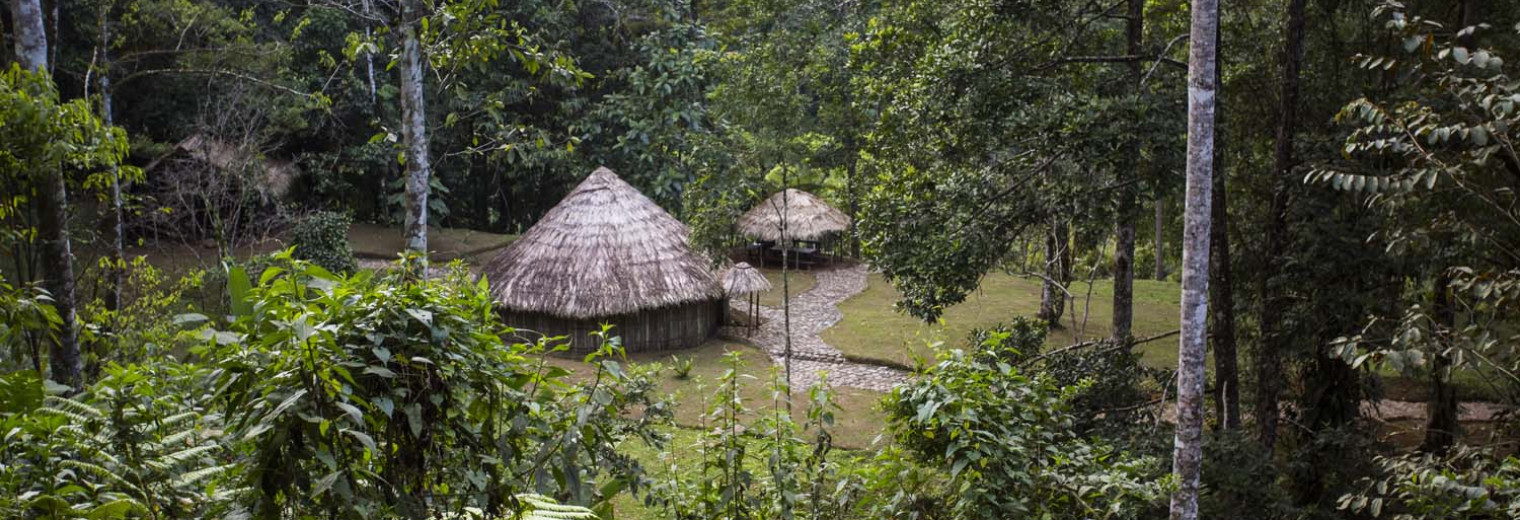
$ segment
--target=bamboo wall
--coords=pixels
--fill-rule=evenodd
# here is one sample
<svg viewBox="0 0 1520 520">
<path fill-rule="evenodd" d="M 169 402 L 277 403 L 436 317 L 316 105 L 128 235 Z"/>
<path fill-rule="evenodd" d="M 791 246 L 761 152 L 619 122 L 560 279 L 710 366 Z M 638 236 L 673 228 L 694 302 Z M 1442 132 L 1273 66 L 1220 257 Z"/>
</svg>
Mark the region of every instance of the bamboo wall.
<svg viewBox="0 0 1520 520">
<path fill-rule="evenodd" d="M 683 349 L 700 345 L 715 334 L 727 305 L 726 299 L 697 302 L 596 319 L 578 320 L 537 313 L 529 313 L 506 310 L 500 311 L 504 324 L 520 329 L 521 341 L 536 341 L 540 335 L 555 336 L 567 336 L 566 341 L 570 343 L 572 352 L 585 353 L 594 350 L 600 344 L 590 333 L 600 330 L 603 323 L 614 325 L 609 335 L 621 337 L 625 351 L 631 353 Z"/>
</svg>

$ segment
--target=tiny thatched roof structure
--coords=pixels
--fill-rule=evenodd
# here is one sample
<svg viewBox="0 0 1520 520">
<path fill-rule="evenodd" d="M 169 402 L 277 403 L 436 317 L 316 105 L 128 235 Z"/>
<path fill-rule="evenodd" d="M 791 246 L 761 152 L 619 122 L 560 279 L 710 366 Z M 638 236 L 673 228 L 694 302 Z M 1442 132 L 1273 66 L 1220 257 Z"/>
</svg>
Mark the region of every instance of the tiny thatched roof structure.
<svg viewBox="0 0 1520 520">
<path fill-rule="evenodd" d="M 540 221 L 486 265 L 483 272 L 490 281 L 491 292 L 498 305 L 509 310 L 547 314 L 564 318 L 583 319 L 605 317 L 723 297 L 722 287 L 706 260 L 689 247 L 687 227 L 605 167 L 599 168 L 561 200 Z"/>
<path fill-rule="evenodd" d="M 769 241 L 782 240 L 781 221 L 784 214 L 787 221 L 787 233 L 792 239 L 815 240 L 828 233 L 846 231 L 850 224 L 850 217 L 829 205 L 820 198 L 810 193 L 795 189 L 788 189 L 783 192 L 777 192 L 744 214 L 737 223 L 739 230 L 746 235 Z"/>
<path fill-rule="evenodd" d="M 764 275 L 748 263 L 740 262 L 726 271 L 722 278 L 722 284 L 726 292 L 730 295 L 750 294 L 768 291 L 773 287 Z"/>
</svg>

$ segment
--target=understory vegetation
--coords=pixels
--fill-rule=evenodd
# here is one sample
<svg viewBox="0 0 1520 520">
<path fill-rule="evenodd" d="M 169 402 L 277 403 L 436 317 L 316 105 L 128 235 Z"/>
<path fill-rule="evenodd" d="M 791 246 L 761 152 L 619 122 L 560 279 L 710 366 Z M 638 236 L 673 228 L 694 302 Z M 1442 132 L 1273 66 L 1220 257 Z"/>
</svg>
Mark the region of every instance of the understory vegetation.
<svg viewBox="0 0 1520 520">
<path fill-rule="evenodd" d="M 0 519 L 372 519 L 685 520 L 1520 519 L 1520 2 L 1465 0 L 596 0 L 6 0 L 0 13 L 0 397 Z M 513 291 L 623 314 L 559 316 L 592 338 L 530 334 Z M 490 277 L 491 267 L 529 242 L 560 269 L 538 290 Z M 775 195 L 805 194 L 810 215 L 784 213 Z M 579 193 L 599 205 L 556 205 L 589 177 L 603 183 Z M 747 288 L 726 279 L 738 262 L 755 262 Z M 677 343 L 649 337 L 663 328 L 702 331 Z M 743 228 L 753 210 L 771 211 L 764 232 Z M 765 308 L 757 325 L 740 308 L 750 294 Z M 685 316 L 665 324 L 618 321 L 636 315 Z M 555 207 L 562 227 L 530 232 Z M 587 210 L 638 207 L 637 219 Z"/>
</svg>

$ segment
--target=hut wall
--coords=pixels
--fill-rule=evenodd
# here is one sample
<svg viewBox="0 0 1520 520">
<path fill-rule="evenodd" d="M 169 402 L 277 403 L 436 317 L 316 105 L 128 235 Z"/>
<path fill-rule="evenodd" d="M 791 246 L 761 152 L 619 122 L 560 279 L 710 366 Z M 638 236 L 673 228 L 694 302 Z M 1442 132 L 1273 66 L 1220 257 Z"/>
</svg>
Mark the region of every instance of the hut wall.
<svg viewBox="0 0 1520 520">
<path fill-rule="evenodd" d="M 583 353 L 595 350 L 600 345 L 592 333 L 600 330 L 603 323 L 614 325 L 609 335 L 621 337 L 624 350 L 629 353 L 671 350 L 695 347 L 713 336 L 720 325 L 724 310 L 727 306 L 726 298 L 640 311 L 636 313 L 582 320 L 565 318 L 539 313 L 532 313 L 503 310 L 501 314 L 504 323 L 518 329 L 522 340 L 535 341 L 540 336 L 565 336 L 572 352 Z"/>
</svg>

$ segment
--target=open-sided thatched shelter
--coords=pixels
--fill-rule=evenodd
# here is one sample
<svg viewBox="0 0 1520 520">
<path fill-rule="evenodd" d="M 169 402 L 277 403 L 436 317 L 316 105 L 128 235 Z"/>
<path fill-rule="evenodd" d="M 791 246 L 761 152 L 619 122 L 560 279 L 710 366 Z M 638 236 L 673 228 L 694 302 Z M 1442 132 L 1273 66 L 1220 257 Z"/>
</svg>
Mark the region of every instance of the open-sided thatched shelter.
<svg viewBox="0 0 1520 520">
<path fill-rule="evenodd" d="M 610 322 L 628 352 L 686 348 L 702 343 L 716 331 L 726 304 L 722 287 L 706 261 L 689 247 L 686 227 L 607 168 L 598 168 L 516 241 L 485 266 L 484 271 L 505 324 L 551 336 L 567 335 L 574 351 L 586 352 L 599 346 L 590 333 Z"/>
<path fill-rule="evenodd" d="M 772 195 L 741 216 L 737 224 L 739 230 L 744 234 L 761 240 L 774 242 L 783 240 L 781 221 L 785 215 L 787 234 L 791 240 L 818 240 L 828 233 L 843 232 L 848 230 L 851 221 L 850 217 L 811 193 L 795 189 L 788 189 Z"/>
<path fill-rule="evenodd" d="M 727 294 L 731 297 L 743 295 L 746 299 L 748 315 L 748 321 L 744 323 L 747 333 L 758 327 L 758 318 L 759 294 L 771 290 L 772 285 L 764 274 L 747 263 L 741 262 L 728 269 L 722 276 L 722 284 Z"/>
</svg>

